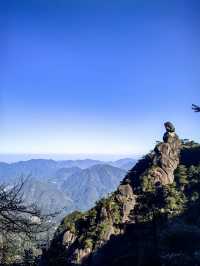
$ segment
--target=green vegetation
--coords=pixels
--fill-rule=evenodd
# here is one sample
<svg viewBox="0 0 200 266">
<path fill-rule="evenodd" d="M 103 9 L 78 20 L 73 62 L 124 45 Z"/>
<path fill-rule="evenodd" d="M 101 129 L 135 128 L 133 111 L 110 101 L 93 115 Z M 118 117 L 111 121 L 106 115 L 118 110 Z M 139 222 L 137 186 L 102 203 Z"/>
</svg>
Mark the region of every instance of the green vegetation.
<svg viewBox="0 0 200 266">
<path fill-rule="evenodd" d="M 187 168 L 185 165 L 179 165 L 175 172 L 175 176 L 177 184 L 180 188 L 182 190 L 184 190 L 185 186 L 189 183 L 188 177 L 188 173 Z"/>
<path fill-rule="evenodd" d="M 78 229 L 77 226 L 78 228 L 78 220 L 79 222 L 81 218 L 82 219 L 85 215 L 84 213 L 77 211 L 75 211 L 64 218 L 59 229 L 57 230 L 61 231 L 65 230 L 65 231 L 69 230 L 72 233 L 76 234 Z"/>
<path fill-rule="evenodd" d="M 199 265 L 200 259 L 200 251 L 199 247 L 200 241 L 200 188 L 200 146 L 195 143 L 191 143 L 187 144 L 183 149 L 181 155 L 181 163 L 175 171 L 175 180 L 173 184 L 162 187 L 158 187 L 152 186 L 151 182 L 145 174 L 140 177 L 140 183 L 143 193 L 140 194 L 138 198 L 138 204 L 136 209 L 137 221 L 152 224 L 149 234 L 146 240 L 153 234 L 154 241 L 152 245 L 159 261 L 159 265 L 175 266 L 176 265 Z M 194 165 L 190 163 L 193 161 Z"/>
<path fill-rule="evenodd" d="M 93 240 L 91 239 L 85 239 L 83 243 L 84 247 L 85 248 L 89 248 L 91 251 L 93 247 Z"/>
<path fill-rule="evenodd" d="M 104 240 L 106 248 L 101 252 L 109 252 L 102 255 L 106 258 L 111 257 L 111 263 L 101 265 L 111 265 L 118 266 L 123 264 L 125 259 L 127 265 L 138 265 L 137 260 L 142 265 L 176 266 L 183 265 L 187 266 L 196 265 L 200 265 L 200 163 L 200 145 L 185 139 L 180 157 L 180 163 L 175 172 L 175 178 L 173 184 L 163 186 L 159 184 L 154 185 L 151 178 L 151 171 L 157 170 L 149 163 L 149 159 L 146 157 L 141 160 L 133 172 L 129 171 L 128 176 L 133 185 L 137 201 L 135 206 L 131 214 L 134 223 L 126 226 L 125 233 L 121 235 L 118 233 L 124 230 L 124 224 L 122 223 L 123 211 L 124 205 L 119 201 L 120 195 L 118 191 L 97 202 L 95 207 L 84 213 L 75 212 L 64 219 L 62 225 L 62 230 L 69 230 L 75 234 L 78 240 L 75 246 L 79 249 L 89 249 L 96 252 L 101 246 Z M 115 231 L 118 234 L 111 243 L 106 244 L 108 235 L 113 234 Z M 66 251 L 64 250 L 58 254 L 66 255 Z M 58 243 L 55 248 L 58 252 Z M 58 265 L 69 265 L 63 263 Z M 125 201 L 129 199 L 122 198 Z M 52 265 L 55 265 L 55 259 Z"/>
<path fill-rule="evenodd" d="M 102 223 L 98 226 L 98 228 L 99 239 L 102 239 L 107 232 L 108 232 L 109 228 L 109 224 L 106 222 Z"/>
<path fill-rule="evenodd" d="M 122 218 L 121 211 L 119 204 L 117 204 L 117 203 L 113 201 L 112 203 L 111 201 L 111 212 L 113 223 L 116 225 L 120 224 L 122 222 Z"/>
</svg>

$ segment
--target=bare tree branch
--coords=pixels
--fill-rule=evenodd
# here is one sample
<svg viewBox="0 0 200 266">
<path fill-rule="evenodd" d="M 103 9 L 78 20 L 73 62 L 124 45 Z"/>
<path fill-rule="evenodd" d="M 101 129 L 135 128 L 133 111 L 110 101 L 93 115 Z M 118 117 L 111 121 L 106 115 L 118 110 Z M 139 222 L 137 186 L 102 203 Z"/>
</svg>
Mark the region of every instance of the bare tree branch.
<svg viewBox="0 0 200 266">
<path fill-rule="evenodd" d="M 27 236 L 31 238 L 31 236 L 35 234 L 44 232 L 48 230 L 51 223 L 52 217 L 56 215 L 56 213 L 43 215 L 36 205 L 34 204 L 29 205 L 25 204 L 23 197 L 23 193 L 22 191 L 25 181 L 21 180 L 19 183 L 11 187 L 4 185 L 0 185 L 0 231 L 9 234 L 22 234 Z"/>
<path fill-rule="evenodd" d="M 192 104 L 192 109 L 196 112 L 200 112 L 200 106 L 194 105 L 196 104 Z"/>
</svg>

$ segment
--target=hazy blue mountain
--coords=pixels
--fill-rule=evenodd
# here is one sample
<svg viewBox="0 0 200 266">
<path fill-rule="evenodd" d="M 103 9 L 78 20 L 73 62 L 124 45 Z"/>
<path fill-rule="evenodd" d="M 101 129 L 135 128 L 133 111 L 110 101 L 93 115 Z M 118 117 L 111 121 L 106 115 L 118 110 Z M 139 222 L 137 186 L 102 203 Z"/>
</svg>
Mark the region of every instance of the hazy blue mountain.
<svg viewBox="0 0 200 266">
<path fill-rule="evenodd" d="M 60 217 L 65 214 L 78 209 L 81 210 L 85 210 L 91 207 L 96 201 L 114 190 L 119 184 L 125 175 L 126 171 L 122 169 L 108 165 L 102 164 L 96 165 L 86 169 L 74 168 L 61 168 L 58 172 L 59 179 L 57 178 L 50 180 L 43 179 L 41 180 L 31 177 L 27 179 L 23 188 L 24 199 L 28 204 L 32 203 L 36 203 L 44 212 L 49 213 L 47 212 L 61 211 Z"/>
<path fill-rule="evenodd" d="M 53 178 L 50 178 L 49 181 L 57 185 L 57 187 L 62 188 L 63 184 L 63 182 L 67 180 L 68 178 L 69 177 L 74 174 L 79 174 L 82 170 L 81 168 L 77 167 L 72 167 L 68 168 L 61 168 L 58 170 L 56 172 Z"/>
<path fill-rule="evenodd" d="M 113 166 L 127 170 L 130 170 L 136 163 L 138 161 L 131 158 L 123 158 L 125 159 L 121 159 L 113 162 L 109 162 L 109 164 L 113 165 Z"/>
<path fill-rule="evenodd" d="M 62 174 L 62 178 L 67 175 L 72 171 L 80 170 L 77 168 L 85 169 L 91 167 L 95 165 L 105 164 L 109 164 L 113 166 L 127 170 L 131 168 L 135 164 L 135 160 L 127 158 L 112 162 L 106 162 L 95 160 L 88 159 L 82 160 L 72 160 L 58 161 L 43 159 L 34 159 L 26 161 L 22 161 L 14 163 L 8 163 L 0 162 L 0 181 L 6 181 L 13 180 L 22 176 L 25 177 L 30 176 L 41 179 L 41 178 L 50 179 L 60 178 Z M 71 168 L 71 170 L 66 170 L 68 168 Z M 64 168 L 64 170 L 60 170 Z"/>
<path fill-rule="evenodd" d="M 70 167 L 68 168 L 60 168 L 56 173 L 56 177 L 59 179 L 63 179 L 64 177 L 64 179 L 68 177 L 76 172 L 80 172 L 82 169 L 78 167 Z"/>
<path fill-rule="evenodd" d="M 57 162 L 59 167 L 61 168 L 65 168 L 78 167 L 82 169 L 85 169 L 97 164 L 103 164 L 104 162 L 99 160 L 85 159 L 83 160 L 69 160 L 59 161 Z"/>
<path fill-rule="evenodd" d="M 25 177 L 30 176 L 41 179 L 42 178 L 48 179 L 57 177 L 57 173 L 59 178 L 62 175 L 63 178 L 62 171 L 65 171 L 65 177 L 67 172 L 71 173 L 72 174 L 74 170 L 78 170 L 74 168 L 86 168 L 96 164 L 102 163 L 104 163 L 99 161 L 86 159 L 87 160 L 79 160 L 71 161 L 73 160 L 62 161 L 58 161 L 43 159 L 32 159 L 32 160 L 16 162 L 17 163 L 0 163 L 0 180 L 2 181 L 6 181 L 13 180 L 22 176 Z M 61 168 L 71 168 L 71 170 L 61 170 Z"/>
<path fill-rule="evenodd" d="M 9 168 L 10 168 L 10 165 L 6 163 L 2 162 L 0 162 L 0 181 L 3 182 L 9 178 L 10 178 L 10 172 L 11 172 Z"/>
<path fill-rule="evenodd" d="M 110 192 L 115 190 L 119 183 L 126 174 L 126 170 L 131 168 L 136 162 L 132 159 L 124 159 L 113 162 L 106 163 L 101 161 L 87 159 L 74 161 L 70 160 L 62 161 L 58 161 L 42 159 L 33 159 L 26 161 L 22 161 L 15 163 L 0 163 L 0 182 L 11 184 L 20 178 L 21 176 L 25 178 L 29 176 L 23 189 L 24 196 L 27 203 L 35 203 L 46 212 L 50 212 L 54 211 L 63 210 L 65 214 L 77 209 L 85 210 L 91 207 L 96 201 Z"/>
<path fill-rule="evenodd" d="M 45 213 L 50 213 L 60 211 L 62 216 L 65 212 L 69 212 L 74 209 L 74 205 L 72 200 L 68 197 L 66 193 L 65 193 L 59 189 L 52 183 L 46 181 L 42 181 L 36 180 L 32 178 L 28 178 L 25 182 L 22 192 L 23 192 L 23 196 L 26 202 L 26 203 L 30 204 L 34 203 Z"/>
<path fill-rule="evenodd" d="M 35 178 L 44 178 L 53 177 L 58 169 L 57 162 L 52 160 L 38 159 L 33 159 L 35 160 L 22 161 L 20 162 L 7 164 L 3 163 L 0 164 L 0 180 L 9 181 L 9 180 L 13 180 L 17 178 L 31 176 Z"/>
<path fill-rule="evenodd" d="M 63 187 L 67 194 L 73 201 L 77 209 L 84 210 L 89 208 L 94 205 L 95 202 L 102 197 L 115 190 L 121 180 L 122 180 L 126 173 L 126 171 L 122 169 L 108 165 L 103 164 L 99 165 L 95 165 L 89 168 L 83 170 L 77 174 L 76 173 L 71 176 L 63 183 Z"/>
</svg>

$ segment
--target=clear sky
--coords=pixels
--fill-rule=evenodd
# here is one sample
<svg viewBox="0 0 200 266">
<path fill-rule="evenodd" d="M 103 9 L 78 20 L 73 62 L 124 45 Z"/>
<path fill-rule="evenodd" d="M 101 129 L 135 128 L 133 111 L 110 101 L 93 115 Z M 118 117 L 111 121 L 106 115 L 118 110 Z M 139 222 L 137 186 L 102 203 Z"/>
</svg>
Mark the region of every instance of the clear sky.
<svg viewBox="0 0 200 266">
<path fill-rule="evenodd" d="M 169 120 L 175 123 L 179 135 L 183 138 L 189 138 L 200 142 L 200 116 L 191 111 L 191 103 L 200 103 L 200 4 L 198 0 L 181 0 L 151 1 L 135 0 L 129 1 L 123 0 L 94 0 L 90 1 L 84 0 L 23 0 L 7 0 L 0 2 L 0 153 L 21 153 L 112 154 L 141 154 L 152 149 L 156 140 L 161 139 L 164 132 L 163 122 Z"/>
</svg>

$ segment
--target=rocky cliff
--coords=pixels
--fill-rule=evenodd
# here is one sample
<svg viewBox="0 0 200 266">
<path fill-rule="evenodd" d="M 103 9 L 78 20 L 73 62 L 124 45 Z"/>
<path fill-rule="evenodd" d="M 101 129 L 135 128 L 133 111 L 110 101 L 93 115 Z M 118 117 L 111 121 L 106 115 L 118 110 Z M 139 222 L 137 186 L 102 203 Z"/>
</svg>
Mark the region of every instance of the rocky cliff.
<svg viewBox="0 0 200 266">
<path fill-rule="evenodd" d="M 158 244 L 160 242 L 163 228 L 168 228 L 170 222 L 172 223 L 175 216 L 182 215 L 187 202 L 186 198 L 190 199 L 193 192 L 189 192 L 188 181 L 187 179 L 190 171 L 190 176 L 197 178 L 200 172 L 200 148 L 198 144 L 185 143 L 181 144 L 174 127 L 170 122 L 166 122 L 165 127 L 166 131 L 163 137 L 163 141 L 156 145 L 155 149 L 137 163 L 128 173 L 115 192 L 110 195 L 106 198 L 99 201 L 94 208 L 84 213 L 76 212 L 66 217 L 62 222 L 55 235 L 50 248 L 47 253 L 48 266 L 64 265 L 111 266 L 135 265 L 140 266 L 153 264 L 156 265 L 164 265 L 168 258 L 163 255 Z M 196 158 L 196 164 L 188 163 L 186 168 L 188 152 Z M 190 168 L 193 166 L 194 168 L 192 174 Z M 184 164 L 182 168 L 182 160 Z"/>
</svg>

